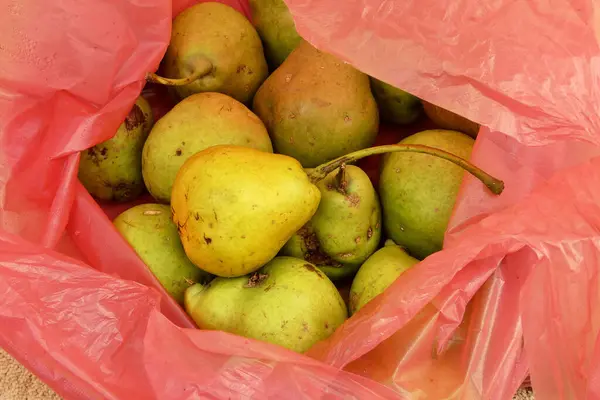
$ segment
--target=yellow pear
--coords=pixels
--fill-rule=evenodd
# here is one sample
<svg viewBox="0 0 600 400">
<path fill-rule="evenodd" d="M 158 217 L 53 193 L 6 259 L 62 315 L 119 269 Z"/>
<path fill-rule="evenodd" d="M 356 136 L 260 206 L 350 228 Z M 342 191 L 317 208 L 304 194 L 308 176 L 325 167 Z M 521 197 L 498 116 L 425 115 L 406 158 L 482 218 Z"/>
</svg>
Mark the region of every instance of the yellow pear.
<svg viewBox="0 0 600 400">
<path fill-rule="evenodd" d="M 177 225 L 184 249 L 192 262 L 202 269 L 220 277 L 237 277 L 253 272 L 274 258 L 290 237 L 316 213 L 320 199 L 320 191 L 309 179 L 299 162 L 291 157 L 233 145 L 216 145 L 199 152 L 187 159 L 178 172 L 173 185 L 171 200 L 173 220 Z"/>
</svg>

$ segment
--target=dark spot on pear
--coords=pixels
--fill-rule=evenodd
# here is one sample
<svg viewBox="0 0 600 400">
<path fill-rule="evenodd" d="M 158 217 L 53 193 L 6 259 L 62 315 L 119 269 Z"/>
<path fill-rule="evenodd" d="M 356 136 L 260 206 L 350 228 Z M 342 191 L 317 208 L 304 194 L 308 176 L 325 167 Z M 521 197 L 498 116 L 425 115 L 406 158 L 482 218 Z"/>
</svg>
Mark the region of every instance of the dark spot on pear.
<svg viewBox="0 0 600 400">
<path fill-rule="evenodd" d="M 141 125 L 145 123 L 146 119 L 144 114 L 140 107 L 136 104 L 134 104 L 130 112 L 124 120 L 125 126 L 128 131 L 132 130 Z"/>
<path fill-rule="evenodd" d="M 181 156 L 182 154 L 182 150 L 178 148 L 175 153 L 177 157 L 178 156 Z"/>
<path fill-rule="evenodd" d="M 212 240 L 212 239 L 208 237 L 205 234 L 204 236 L 204 240 L 207 245 L 210 244 L 211 244 Z"/>
<path fill-rule="evenodd" d="M 312 272 L 314 272 L 322 279 L 324 278 L 321 275 L 313 265 L 309 264 L 304 264 L 304 267 L 308 270 Z"/>
<path fill-rule="evenodd" d="M 244 287 L 248 288 L 252 288 L 257 286 L 261 284 L 268 276 L 268 274 L 263 274 L 259 272 L 254 272 L 249 278 L 247 283 Z"/>
</svg>

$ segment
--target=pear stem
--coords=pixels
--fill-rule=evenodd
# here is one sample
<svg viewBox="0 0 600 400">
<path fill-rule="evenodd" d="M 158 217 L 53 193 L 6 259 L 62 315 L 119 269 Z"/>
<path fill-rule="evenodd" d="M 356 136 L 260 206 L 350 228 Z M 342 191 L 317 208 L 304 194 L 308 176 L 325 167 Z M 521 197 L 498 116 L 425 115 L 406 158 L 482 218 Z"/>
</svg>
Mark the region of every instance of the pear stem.
<svg viewBox="0 0 600 400">
<path fill-rule="evenodd" d="M 339 168 L 339 171 L 336 177 L 336 188 L 340 193 L 345 194 L 348 183 L 346 179 L 345 168 L 346 164 L 342 163 Z"/>
<path fill-rule="evenodd" d="M 493 193 L 499 195 L 504 189 L 504 182 L 494 177 L 460 157 L 445 151 L 432 147 L 421 145 L 399 144 L 393 145 L 385 145 L 367 148 L 342 156 L 312 169 L 306 170 L 308 176 L 312 183 L 316 183 L 325 178 L 328 174 L 341 166 L 341 165 L 351 163 L 366 157 L 373 155 L 396 152 L 410 152 L 426 154 L 444 159 L 453 163 L 463 168 L 482 182 Z"/>
<path fill-rule="evenodd" d="M 210 73 L 213 69 L 213 64 L 209 60 L 204 57 L 201 57 L 196 60 L 193 71 L 189 76 L 182 78 L 166 78 L 158 75 L 154 73 L 146 73 L 146 81 L 160 84 L 170 86 L 184 86 L 190 84 L 198 79 L 203 77 Z"/>
</svg>

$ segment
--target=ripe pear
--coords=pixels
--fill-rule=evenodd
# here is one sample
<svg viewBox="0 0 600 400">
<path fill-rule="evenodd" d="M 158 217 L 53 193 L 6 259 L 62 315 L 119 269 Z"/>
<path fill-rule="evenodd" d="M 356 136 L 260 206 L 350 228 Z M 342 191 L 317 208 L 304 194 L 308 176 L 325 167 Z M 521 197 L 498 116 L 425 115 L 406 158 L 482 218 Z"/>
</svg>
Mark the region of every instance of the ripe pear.
<svg viewBox="0 0 600 400">
<path fill-rule="evenodd" d="M 349 297 L 349 310 L 351 315 L 355 313 L 366 304 L 378 295 L 382 293 L 403 273 L 420 261 L 409 255 L 404 249 L 388 239 L 383 247 L 374 253 L 361 265 L 352 282 Z"/>
<path fill-rule="evenodd" d="M 124 121 L 119 127 L 115 135 L 109 139 L 81 152 L 78 174 L 78 178 L 90 194 L 99 200 L 110 200 L 118 202 L 124 202 L 134 200 L 144 191 L 144 183 L 142 177 L 141 157 L 144 143 L 153 124 L 153 117 L 150 105 L 143 97 L 139 96 Z"/>
<path fill-rule="evenodd" d="M 347 318 L 347 308 L 333 283 L 317 268 L 304 260 L 288 257 L 276 257 L 253 274 L 232 278 L 216 278 L 206 285 L 197 284 L 190 287 L 185 294 L 185 309 L 200 329 L 219 330 L 262 341 L 276 344 L 300 353 L 304 352 L 315 344 L 331 335 Z"/>
<path fill-rule="evenodd" d="M 318 267 L 332 280 L 339 280 L 354 274 L 363 262 L 378 248 L 381 235 L 381 209 L 377 194 L 367 174 L 357 166 L 344 164 L 338 169 L 316 184 L 322 195 L 316 214 L 284 246 L 280 254 L 305 259 Z"/>
<path fill-rule="evenodd" d="M 480 125 L 462 116 L 426 101 L 422 101 L 423 108 L 428 118 L 441 128 L 449 130 L 454 130 L 465 133 L 474 138 L 476 138 L 480 129 Z"/>
<path fill-rule="evenodd" d="M 162 77 L 156 74 L 147 74 L 147 81 L 173 86 L 180 99 L 195 93 L 204 92 L 218 92 L 226 94 L 241 102 L 249 105 L 256 91 L 268 75 L 268 68 L 259 35 L 248 19 L 234 8 L 218 2 L 202 2 L 187 8 L 173 19 L 171 39 L 163 60 L 162 65 L 166 76 Z"/>
<path fill-rule="evenodd" d="M 444 235 L 447 228 L 464 174 L 464 169 L 446 160 L 433 158 L 422 154 L 395 153 L 383 155 L 379 187 L 379 191 L 383 212 L 383 225 L 388 238 L 407 249 L 412 256 L 422 259 L 442 248 Z M 464 159 L 469 160 L 474 142 L 473 138 L 460 132 L 444 130 L 425 130 L 412 135 L 402 140 L 399 144 L 423 145 L 440 149 Z"/>
<path fill-rule="evenodd" d="M 379 117 L 377 105 L 371 91 L 368 76 L 333 56 L 317 49 L 302 39 L 298 45 L 280 66 L 265 81 L 256 94 L 253 104 L 253 110 L 264 122 L 270 135 L 276 152 L 294 157 L 305 167 L 313 167 L 353 151 L 369 147 L 374 143 L 379 128 Z"/>
<path fill-rule="evenodd" d="M 283 0 L 249 0 L 252 21 L 262 41 L 266 58 L 273 71 L 281 64 L 299 43 L 301 39 L 296 30 L 294 21 L 286 4 Z"/>
<path fill-rule="evenodd" d="M 183 245 L 187 255 L 199 267 L 215 275 L 223 277 L 233 277 L 245 275 L 258 269 L 272 259 L 295 232 L 303 226 L 316 212 L 321 197 L 317 187 L 311 183 L 298 161 L 285 155 L 269 153 L 250 148 L 228 145 L 218 145 L 203 150 L 188 158 L 179 170 L 174 183 L 171 200 L 174 221 L 178 226 Z"/>
<path fill-rule="evenodd" d="M 409 124 L 417 120 L 423 114 L 423 108 L 420 99 L 409 93 L 395 87 L 387 83 L 370 76 L 372 90 L 379 108 L 381 119 L 387 122 L 403 125 Z"/>
<path fill-rule="evenodd" d="M 243 104 L 229 96 L 219 93 L 207 92 L 192 95 L 179 102 L 155 124 L 148 137 L 143 148 L 142 167 L 144 181 L 149 192 L 160 203 L 170 203 L 172 186 L 179 169 L 186 159 L 201 150 L 217 144 L 231 144 L 250 147 L 267 152 L 274 152 L 267 130 L 261 120 Z"/>
<path fill-rule="evenodd" d="M 183 305 L 184 292 L 188 287 L 197 282 L 206 282 L 211 278 L 210 274 L 195 266 L 186 256 L 177 233 L 177 226 L 172 222 L 170 207 L 166 205 L 147 203 L 132 207 L 119 214 L 113 221 L 114 226 L 135 251 L 148 267 L 168 293 L 178 302 Z"/>
<path fill-rule="evenodd" d="M 435 148 L 417 145 L 391 145 L 368 148 L 343 156 L 312 169 L 304 169 L 296 159 L 285 155 L 269 153 L 247 147 L 231 145 L 216 145 L 201 151 L 187 159 L 178 171 L 173 187 L 171 199 L 172 214 L 186 253 L 190 260 L 202 269 L 220 277 L 237 277 L 253 272 L 274 258 L 290 238 L 315 215 L 321 199 L 321 193 L 316 184 L 341 166 L 370 155 L 396 151 L 424 153 L 449 160 L 468 170 L 484 183 L 493 193 L 500 194 L 503 189 L 503 182 L 491 176 L 464 160 Z"/>
</svg>

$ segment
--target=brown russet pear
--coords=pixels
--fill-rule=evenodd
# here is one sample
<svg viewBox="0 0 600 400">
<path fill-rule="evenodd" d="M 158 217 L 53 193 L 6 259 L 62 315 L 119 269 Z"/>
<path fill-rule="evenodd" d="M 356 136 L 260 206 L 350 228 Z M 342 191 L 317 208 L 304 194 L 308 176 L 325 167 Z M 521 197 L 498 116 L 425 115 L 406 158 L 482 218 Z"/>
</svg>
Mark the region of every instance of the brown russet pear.
<svg viewBox="0 0 600 400">
<path fill-rule="evenodd" d="M 187 288 L 196 283 L 203 283 L 211 279 L 211 275 L 197 267 L 187 258 L 179 238 L 176 225 L 172 222 L 170 206 L 161 204 L 146 203 L 129 208 L 117 216 L 113 221 L 114 226 L 144 262 L 169 294 L 179 303 L 183 305 L 184 293 Z"/>
<path fill-rule="evenodd" d="M 144 192 L 144 184 L 142 174 L 142 149 L 153 124 L 153 114 L 149 103 L 143 97 L 139 96 L 124 121 L 119 127 L 116 133 L 109 139 L 81 152 L 78 174 L 78 178 L 90 194 L 97 199 L 109 201 L 121 202 L 132 201 Z"/>
<path fill-rule="evenodd" d="M 254 273 L 234 278 L 216 278 L 206 285 L 196 284 L 187 289 L 185 295 L 185 310 L 201 329 L 218 330 L 279 345 L 302 354 L 317 342 L 328 338 L 346 319 L 348 314 L 346 306 L 334 284 L 317 268 L 304 260 L 290 257 L 276 257 Z"/>
<path fill-rule="evenodd" d="M 465 133 L 474 138 L 476 138 L 480 129 L 480 125 L 460 115 L 426 101 L 422 101 L 423 108 L 426 115 L 432 121 L 440 128 L 448 130 L 453 130 Z"/>
<path fill-rule="evenodd" d="M 305 167 L 313 167 L 348 153 L 371 146 L 375 141 L 379 125 L 379 112 L 371 90 L 368 76 L 337 58 L 314 47 L 302 39 L 298 45 L 279 67 L 266 79 L 257 92 L 253 102 L 253 111 L 263 120 L 271 137 L 276 152 L 294 157 Z"/>
<path fill-rule="evenodd" d="M 241 102 L 249 105 L 256 91 L 268 75 L 268 68 L 260 38 L 254 27 L 245 16 L 232 7 L 218 2 L 203 2 L 189 7 L 176 16 L 172 24 L 171 40 L 162 61 L 165 77 L 152 73 L 147 75 L 147 81 L 172 86 L 180 98 L 184 98 L 194 93 L 205 92 L 218 92 L 226 94 Z"/>
<path fill-rule="evenodd" d="M 267 131 L 261 120 L 242 103 L 224 94 L 212 92 L 194 94 L 184 99 L 177 104 L 155 124 L 148 137 L 143 148 L 142 169 L 145 184 L 149 192 L 157 201 L 168 204 L 170 202 L 172 186 L 178 171 L 185 160 L 199 151 L 216 144 L 231 144 L 250 147 L 267 152 L 274 151 Z"/>
<path fill-rule="evenodd" d="M 253 23 L 263 43 L 265 55 L 269 64 L 273 70 L 280 66 L 281 64 L 300 42 L 301 38 L 296 30 L 294 21 L 290 12 L 284 0 L 249 0 L 249 4 Z"/>
<path fill-rule="evenodd" d="M 404 249 L 388 239 L 383 247 L 374 253 L 361 265 L 352 282 L 349 297 L 349 310 L 352 315 L 374 298 L 385 291 L 400 275 L 413 266 L 417 264 L 419 260 L 409 255 Z"/>
<path fill-rule="evenodd" d="M 201 151 L 187 159 L 178 171 L 173 187 L 171 199 L 171 209 L 185 252 L 192 262 L 202 269 L 220 277 L 238 277 L 255 271 L 275 257 L 289 239 L 312 218 L 319 206 L 322 194 L 316 184 L 344 164 L 351 163 L 369 155 L 400 151 L 419 152 L 429 154 L 446 159 L 463 167 L 480 179 L 494 194 L 503 191 L 503 182 L 492 177 L 463 159 L 431 147 L 412 145 L 389 145 L 364 149 L 338 158 L 312 169 L 304 169 L 296 159 L 285 155 L 265 152 L 247 147 L 231 145 L 216 145 Z"/>
<path fill-rule="evenodd" d="M 464 169 L 444 159 L 437 159 L 421 154 L 396 153 L 383 155 L 379 186 L 379 191 L 383 212 L 384 229 L 387 237 L 406 249 L 414 257 L 422 259 L 433 253 L 442 249 L 444 235 L 448 225 L 464 175 Z M 439 149 L 467 160 L 470 158 L 474 142 L 473 138 L 461 132 L 444 130 L 426 130 L 414 134 L 402 140 L 399 144 L 422 145 Z"/>
</svg>

